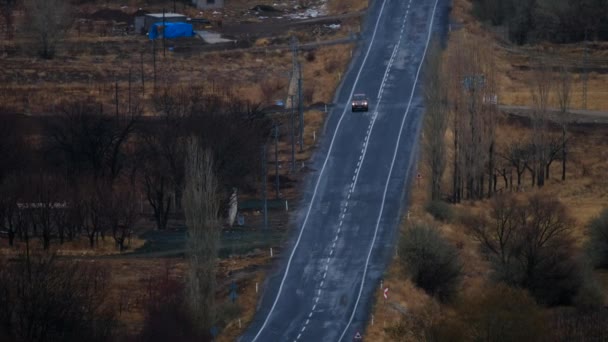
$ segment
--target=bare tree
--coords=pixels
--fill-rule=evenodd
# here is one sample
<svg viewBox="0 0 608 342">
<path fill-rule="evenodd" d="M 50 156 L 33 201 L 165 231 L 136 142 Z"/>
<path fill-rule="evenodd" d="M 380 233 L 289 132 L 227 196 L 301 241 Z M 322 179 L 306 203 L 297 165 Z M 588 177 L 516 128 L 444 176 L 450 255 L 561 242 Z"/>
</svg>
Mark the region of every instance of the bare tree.
<svg viewBox="0 0 608 342">
<path fill-rule="evenodd" d="M 183 202 L 188 232 L 187 246 L 189 262 L 189 267 L 186 290 L 189 305 L 195 324 L 205 331 L 212 326 L 215 320 L 216 261 L 219 246 L 220 230 L 218 215 L 219 210 L 218 189 L 218 182 L 215 172 L 212 154 L 211 150 L 203 150 L 198 140 L 193 138 L 188 142 L 185 177 L 186 183 Z"/>
<path fill-rule="evenodd" d="M 482 221 L 469 221 L 467 224 L 473 237 L 479 241 L 484 251 L 484 252 L 496 257 L 496 261 L 500 264 L 505 271 L 509 271 L 509 266 L 516 255 L 516 250 L 513 246 L 518 238 L 517 214 L 518 205 L 514 197 L 506 195 L 496 197 L 492 200 L 489 214 L 491 219 L 486 222 Z"/>
<path fill-rule="evenodd" d="M 110 193 L 109 186 L 103 183 L 93 180 L 85 179 L 81 184 L 81 188 L 77 194 L 74 203 L 74 209 L 77 213 L 77 220 L 85 232 L 89 240 L 90 248 L 94 248 L 99 236 L 103 232 L 106 222 L 105 212 L 106 214 L 105 206 L 109 203 Z"/>
<path fill-rule="evenodd" d="M 139 108 L 133 107 L 131 112 L 109 115 L 104 112 L 102 104 L 92 99 L 63 103 L 59 107 L 61 116 L 48 118 L 46 124 L 46 132 L 51 139 L 50 152 L 58 155 L 57 163 L 64 164 L 68 175 L 74 179 L 83 176 L 92 175 L 95 179 L 105 178 L 111 182 L 118 178 L 129 165 L 131 160 L 128 148 L 129 140 L 132 136 L 140 114 Z"/>
<path fill-rule="evenodd" d="M 479 199 L 485 197 L 485 177 L 489 176 L 488 186 L 489 196 L 493 188 L 495 161 L 495 135 L 497 110 L 496 105 L 497 99 L 496 66 L 490 42 L 482 40 L 476 40 L 458 33 L 454 38 L 457 42 L 448 49 L 448 65 L 447 69 L 449 86 L 448 91 L 450 110 L 452 118 L 450 127 L 453 133 L 454 144 L 453 165 L 453 201 L 457 202 L 463 199 Z"/>
<path fill-rule="evenodd" d="M 26 216 L 24 212 L 19 209 L 18 204 L 23 198 L 25 191 L 23 181 L 20 177 L 13 176 L 5 179 L 1 186 L 0 209 L 0 225 L 8 234 L 8 238 L 9 246 L 14 246 L 14 242 L 16 235 L 21 233 L 23 225 L 26 225 Z"/>
<path fill-rule="evenodd" d="M 171 209 L 181 209 L 181 195 L 183 190 L 185 147 L 184 138 L 186 123 L 186 119 L 177 111 L 172 110 L 173 106 L 169 106 L 161 112 L 160 120 L 149 123 L 149 127 L 143 134 L 143 143 L 140 152 L 142 179 L 147 199 L 153 210 L 158 230 L 166 228 Z M 177 208 L 171 208 L 174 202 Z"/>
<path fill-rule="evenodd" d="M 546 176 L 545 171 L 545 166 L 547 163 L 548 151 L 546 150 L 548 137 L 548 107 L 553 84 L 551 69 L 541 60 L 537 60 L 529 81 L 530 91 L 534 105 L 534 110 L 532 114 L 532 140 L 535 150 L 535 163 L 530 165 L 533 175 L 536 179 L 537 186 L 541 187 L 544 185 Z"/>
<path fill-rule="evenodd" d="M 104 203 L 105 211 L 104 213 L 107 226 L 112 232 L 112 236 L 118 249 L 123 252 L 125 245 L 125 241 L 130 238 L 133 229 L 139 217 L 139 212 L 134 189 L 128 187 L 128 186 L 123 185 L 119 188 L 117 185 L 113 190 L 108 203 Z"/>
<path fill-rule="evenodd" d="M 548 304 L 570 304 L 583 285 L 582 272 L 583 268 L 577 259 L 572 238 L 574 222 L 563 205 L 559 201 L 540 194 L 535 194 L 520 202 L 510 195 L 495 200 L 489 213 L 480 217 L 464 220 L 470 232 L 480 243 L 481 251 L 489 258 L 497 279 L 512 285 L 526 288 L 541 302 Z"/>
<path fill-rule="evenodd" d="M 5 26 L 6 32 L 6 39 L 10 41 L 13 39 L 14 33 L 14 17 L 13 17 L 15 10 L 17 0 L 2 0 L 0 3 L 0 13 L 4 19 Z"/>
<path fill-rule="evenodd" d="M 567 140 L 568 112 L 570 107 L 571 99 L 572 77 L 566 68 L 562 67 L 560 71 L 556 89 L 556 94 L 560 111 L 559 110 L 560 120 L 560 124 L 562 128 L 561 150 L 562 154 L 562 181 L 566 180 L 566 171 L 567 151 L 566 146 Z"/>
<path fill-rule="evenodd" d="M 24 31 L 30 33 L 35 41 L 38 53 L 42 58 L 51 59 L 54 57 L 58 43 L 62 40 L 72 21 L 72 15 L 69 1 L 57 0 L 24 0 L 28 20 L 25 21 L 25 27 Z"/>
<path fill-rule="evenodd" d="M 444 70 L 442 66 L 442 55 L 440 46 L 438 40 L 433 40 L 433 44 L 425 63 L 425 105 L 426 109 L 424 125 L 424 148 L 426 160 L 430 169 L 431 185 L 431 200 L 437 200 L 441 199 L 441 184 L 446 165 L 446 151 L 445 136 L 448 124 L 447 89 L 447 85 L 445 81 Z"/>
</svg>

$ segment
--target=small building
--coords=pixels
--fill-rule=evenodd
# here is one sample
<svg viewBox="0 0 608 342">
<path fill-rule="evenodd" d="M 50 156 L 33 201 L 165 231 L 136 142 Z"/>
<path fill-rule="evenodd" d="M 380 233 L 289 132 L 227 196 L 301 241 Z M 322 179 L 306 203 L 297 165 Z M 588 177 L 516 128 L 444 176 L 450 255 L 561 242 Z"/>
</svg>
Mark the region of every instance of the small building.
<svg viewBox="0 0 608 342">
<path fill-rule="evenodd" d="M 148 12 L 140 8 L 140 9 L 132 14 L 134 18 L 134 29 L 136 33 L 140 34 L 144 34 L 146 33 L 145 28 L 145 17 Z"/>
<path fill-rule="evenodd" d="M 192 3 L 199 9 L 216 9 L 223 8 L 224 6 L 224 0 L 192 0 Z"/>
<path fill-rule="evenodd" d="M 145 15 L 144 29 L 147 33 L 150 27 L 155 23 L 160 22 L 165 22 L 169 23 L 174 22 L 184 22 L 188 19 L 185 15 L 176 13 L 150 13 Z"/>
</svg>

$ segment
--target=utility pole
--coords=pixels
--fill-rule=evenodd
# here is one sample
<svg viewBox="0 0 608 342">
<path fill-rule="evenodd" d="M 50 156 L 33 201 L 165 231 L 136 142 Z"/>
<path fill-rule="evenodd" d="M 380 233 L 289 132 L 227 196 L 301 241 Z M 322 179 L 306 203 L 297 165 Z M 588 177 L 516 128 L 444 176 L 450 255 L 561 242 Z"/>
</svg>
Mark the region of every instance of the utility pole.
<svg viewBox="0 0 608 342">
<path fill-rule="evenodd" d="M 131 79 L 131 75 L 132 71 L 130 66 L 129 68 L 128 79 L 128 113 L 131 114 L 131 84 L 132 86 Z"/>
<path fill-rule="evenodd" d="M 300 123 L 300 137 L 299 135 L 300 141 L 299 140 L 300 146 L 300 152 L 303 152 L 304 128 L 304 115 L 303 111 L 302 84 L 302 76 L 301 65 L 298 61 L 298 103 Z"/>
<path fill-rule="evenodd" d="M 279 199 L 280 182 L 279 177 L 279 170 L 278 149 L 278 126 L 275 122 L 274 125 L 274 131 L 275 155 L 275 195 L 276 199 Z"/>
<path fill-rule="evenodd" d="M 587 34 L 587 30 L 585 30 L 585 34 L 583 62 L 583 67 L 582 84 L 583 90 L 582 88 L 583 101 L 582 105 L 585 110 L 587 109 L 587 103 L 588 81 L 588 55 Z"/>
<path fill-rule="evenodd" d="M 166 44 L 165 39 L 166 25 L 165 14 L 165 10 L 163 7 L 163 30 L 162 28 L 163 36 L 163 57 L 166 57 Z"/>
<path fill-rule="evenodd" d="M 292 172 L 295 172 L 295 107 L 293 106 L 294 100 L 294 95 L 291 95 L 292 110 L 291 113 L 291 138 L 292 162 L 292 166 L 291 168 Z"/>
<path fill-rule="evenodd" d="M 119 112 L 119 107 L 118 90 L 118 80 L 116 76 L 115 79 L 115 113 L 118 118 Z"/>
<path fill-rule="evenodd" d="M 157 81 L 156 68 L 156 40 L 154 39 L 152 40 L 153 48 L 153 83 L 154 91 L 156 88 Z"/>
<path fill-rule="evenodd" d="M 266 149 L 268 149 L 265 142 L 262 147 L 262 161 L 263 163 L 262 168 L 263 186 L 262 184 L 263 202 L 263 211 L 264 229 L 268 229 L 268 222 L 267 199 L 267 153 Z"/>
<path fill-rule="evenodd" d="M 141 76 L 142 92 L 142 96 L 146 95 L 145 94 L 145 90 L 144 69 L 144 65 L 143 58 L 144 54 L 143 49 L 142 52 L 140 54 L 140 70 Z"/>
</svg>

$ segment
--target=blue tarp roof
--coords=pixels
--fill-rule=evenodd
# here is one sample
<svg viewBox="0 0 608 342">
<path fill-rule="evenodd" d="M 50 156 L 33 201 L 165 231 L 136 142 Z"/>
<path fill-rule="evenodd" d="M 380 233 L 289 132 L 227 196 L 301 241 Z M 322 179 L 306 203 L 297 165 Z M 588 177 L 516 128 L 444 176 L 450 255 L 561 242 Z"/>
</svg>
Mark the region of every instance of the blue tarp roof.
<svg viewBox="0 0 608 342">
<path fill-rule="evenodd" d="M 150 40 L 154 40 L 160 37 L 164 34 L 164 37 L 168 39 L 182 37 L 191 37 L 195 35 L 192 25 L 187 23 L 179 22 L 165 22 L 164 25 L 161 21 L 150 25 L 149 36 Z"/>
</svg>

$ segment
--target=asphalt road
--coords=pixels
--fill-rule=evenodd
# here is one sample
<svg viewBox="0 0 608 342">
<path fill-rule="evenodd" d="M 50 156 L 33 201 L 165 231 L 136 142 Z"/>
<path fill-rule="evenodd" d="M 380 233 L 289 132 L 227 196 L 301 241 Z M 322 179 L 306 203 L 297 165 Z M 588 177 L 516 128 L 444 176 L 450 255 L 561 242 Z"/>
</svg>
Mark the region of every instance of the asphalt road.
<svg viewBox="0 0 608 342">
<path fill-rule="evenodd" d="M 399 224 L 406 198 L 405 184 L 411 177 L 417 155 L 417 142 L 421 124 L 423 100 L 421 94 L 422 64 L 431 36 L 446 34 L 449 0 L 376 0 L 371 2 L 360 47 L 346 75 L 326 124 L 321 145 L 313 160 L 314 171 L 308 181 L 300 211 L 294 219 L 294 235 L 289 250 L 268 279 L 255 318 L 240 341 L 352 341 L 357 331 L 363 332 L 374 295 L 379 295 L 380 279 L 393 252 Z M 349 103 L 353 93 L 366 93 L 370 99 L 370 112 L 351 113 Z"/>
</svg>

